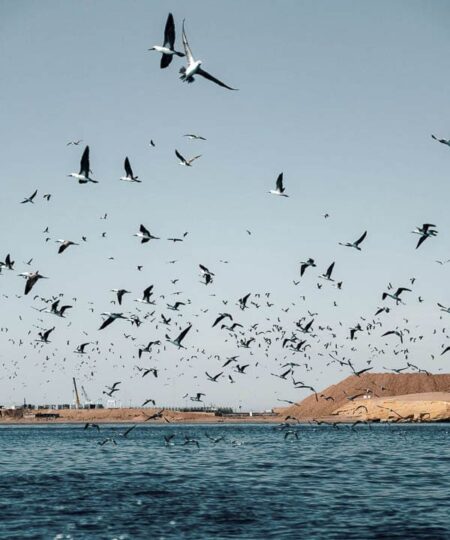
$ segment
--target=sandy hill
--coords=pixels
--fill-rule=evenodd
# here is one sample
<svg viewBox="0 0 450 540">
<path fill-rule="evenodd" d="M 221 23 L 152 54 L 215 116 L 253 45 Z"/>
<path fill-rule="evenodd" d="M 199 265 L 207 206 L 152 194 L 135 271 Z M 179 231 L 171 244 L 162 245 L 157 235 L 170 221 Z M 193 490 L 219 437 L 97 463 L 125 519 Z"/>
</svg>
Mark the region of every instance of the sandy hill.
<svg viewBox="0 0 450 540">
<path fill-rule="evenodd" d="M 286 415 L 290 415 L 300 419 L 310 419 L 328 416 L 337 409 L 345 407 L 350 401 L 348 398 L 357 396 L 361 399 L 365 393 L 374 397 L 403 396 L 407 394 L 413 394 L 433 392 L 450 392 L 450 374 L 428 375 L 424 373 L 403 373 L 399 374 L 385 373 L 366 373 L 358 377 L 354 375 L 350 376 L 339 383 L 331 386 L 322 391 L 318 391 L 318 402 L 313 393 L 298 404 L 287 408 L 283 411 Z"/>
</svg>

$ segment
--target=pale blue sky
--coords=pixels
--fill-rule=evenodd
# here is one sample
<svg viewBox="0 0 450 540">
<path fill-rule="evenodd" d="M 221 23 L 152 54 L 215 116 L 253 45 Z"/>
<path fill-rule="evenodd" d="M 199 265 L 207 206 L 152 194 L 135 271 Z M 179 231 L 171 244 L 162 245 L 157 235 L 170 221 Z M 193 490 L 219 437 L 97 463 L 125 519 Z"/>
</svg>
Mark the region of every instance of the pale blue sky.
<svg viewBox="0 0 450 540">
<path fill-rule="evenodd" d="M 438 358 L 446 334 L 433 335 L 433 328 L 445 327 L 435 303 L 450 304 L 448 285 L 450 266 L 438 266 L 434 260 L 450 258 L 448 197 L 450 149 L 431 140 L 431 132 L 450 139 L 449 106 L 450 5 L 446 2 L 268 1 L 117 2 L 109 1 L 55 2 L 2 1 L 0 8 L 1 125 L 3 195 L 0 201 L 1 259 L 10 251 L 18 269 L 0 276 L 2 299 L 1 326 L 10 330 L 1 334 L 0 402 L 71 400 L 71 376 L 76 375 L 92 396 L 100 396 L 105 384 L 122 379 L 122 402 L 155 396 L 160 404 L 177 404 L 184 392 L 207 391 L 207 402 L 262 408 L 274 405 L 277 398 L 298 399 L 307 394 L 270 375 L 287 353 L 274 346 L 266 359 L 256 346 L 252 355 L 223 341 L 228 336 L 209 328 L 217 312 L 229 309 L 241 323 L 269 328 L 279 315 L 289 334 L 306 310 L 318 311 L 317 324 L 335 327 L 344 354 L 362 368 L 369 356 L 368 343 L 385 346 L 379 332 L 350 343 L 345 339 L 360 315 L 372 319 L 387 283 L 408 286 L 410 276 L 418 278 L 405 306 L 399 306 L 383 319 L 385 331 L 405 322 L 425 339 L 410 346 L 409 360 L 433 371 L 448 370 L 448 357 Z M 137 341 L 125 340 L 130 325 L 120 321 L 100 333 L 101 311 L 113 310 L 111 288 L 123 287 L 134 292 L 124 302 L 123 311 L 135 312 L 135 299 L 150 282 L 168 301 L 192 299 L 178 322 L 194 324 L 186 345 L 205 348 L 208 354 L 239 355 L 243 363 L 252 362 L 248 377 L 236 376 L 236 385 L 207 383 L 203 371 L 220 372 L 217 360 L 193 359 L 185 369 L 176 368 L 179 352 L 170 348 L 152 361 L 133 359 L 137 344 L 164 337 L 165 329 L 148 323 L 131 332 Z M 192 86 L 180 82 L 178 71 L 184 62 L 177 57 L 166 71 L 159 68 L 159 55 L 146 49 L 161 42 L 168 11 L 174 14 L 179 50 L 183 17 L 193 54 L 204 61 L 203 68 L 240 91 L 232 93 L 199 77 Z M 63 291 L 66 299 L 79 298 L 66 321 L 40 315 L 30 306 L 43 307 L 31 297 L 15 298 L 24 292 L 19 272 L 37 268 L 51 279 L 38 283 L 33 292 L 48 297 Z M 322 389 L 350 372 L 326 366 L 325 336 L 311 349 L 313 371 L 296 370 L 295 377 Z M 244 294 L 271 291 L 275 307 L 240 313 L 233 303 Z M 78 169 L 84 143 L 91 147 L 91 166 L 99 185 L 80 185 L 66 175 Z M 85 365 L 71 352 L 79 342 L 99 339 L 101 351 L 91 378 L 92 361 Z M 176 245 L 162 240 L 141 246 L 133 235 L 141 222 L 162 239 L 190 231 L 185 243 Z M 343 291 L 316 287 L 317 277 L 334 259 L 336 278 L 344 281 Z M 417 237 L 409 232 L 426 221 L 437 224 L 440 234 L 415 251 Z M 51 344 L 37 354 L 29 344 L 39 331 L 33 325 L 49 328 L 57 326 Z M 374 359 L 375 370 L 406 364 L 403 358 L 392 354 L 396 341 L 390 340 L 384 357 Z M 126 154 L 143 183 L 131 185 L 118 181 Z M 133 365 L 161 365 L 159 381 L 137 378 Z M 309 271 L 298 288 L 291 281 L 298 278 L 298 261 L 314 257 L 319 267 Z M 199 283 L 197 264 L 203 263 L 217 274 L 214 284 L 207 288 Z M 284 171 L 287 199 L 267 195 L 280 171 Z M 338 242 L 353 241 L 367 228 L 368 234 L 361 253 L 341 247 Z M 83 234 L 89 241 L 57 255 L 56 238 L 80 241 Z M 177 165 L 174 148 L 187 156 L 202 154 L 191 169 Z M 207 142 L 185 140 L 182 135 L 193 131 L 207 137 Z M 37 188 L 36 205 L 18 204 Z M 84 139 L 79 147 L 65 145 L 72 139 Z M 50 203 L 42 199 L 42 193 L 53 193 Z M 161 298 L 156 311 L 167 313 Z M 41 231 L 49 225 L 49 243 Z M 26 341 L 20 348 L 8 338 Z M 168 278 L 181 278 L 175 289 Z M 175 290 L 185 291 L 180 297 L 169 296 Z M 296 301 L 287 314 L 280 310 Z M 32 268 L 22 264 L 33 256 Z M 114 354 L 106 352 L 114 342 Z M 134 267 L 144 264 L 141 274 Z"/>
</svg>

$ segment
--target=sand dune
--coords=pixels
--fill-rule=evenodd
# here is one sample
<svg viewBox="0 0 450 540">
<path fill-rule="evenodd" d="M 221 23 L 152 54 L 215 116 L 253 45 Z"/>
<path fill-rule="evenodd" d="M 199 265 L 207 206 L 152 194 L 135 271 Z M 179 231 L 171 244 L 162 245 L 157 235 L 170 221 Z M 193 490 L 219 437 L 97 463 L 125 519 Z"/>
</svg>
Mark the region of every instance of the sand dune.
<svg viewBox="0 0 450 540">
<path fill-rule="evenodd" d="M 450 374 L 428 375 L 421 373 L 407 373 L 397 374 L 387 373 L 371 374 L 367 373 L 358 377 L 354 375 L 347 378 L 337 384 L 318 392 L 318 401 L 313 393 L 298 404 L 284 409 L 283 413 L 303 420 L 328 417 L 340 411 L 339 415 L 343 417 L 343 410 L 350 411 L 360 405 L 364 405 L 378 398 L 388 398 L 401 395 L 401 402 L 410 403 L 410 408 L 416 414 L 420 409 L 426 412 L 425 406 L 411 405 L 412 402 L 418 403 L 424 401 L 428 401 L 428 408 L 431 402 L 448 400 L 448 393 L 450 389 Z M 445 393 L 446 398 L 433 396 L 430 400 L 429 392 L 434 393 Z M 378 406 L 378 417 L 387 417 Z M 371 408 L 372 419 L 376 419 L 375 409 Z M 408 413 L 401 405 L 403 412 L 407 415 L 412 413 Z M 442 410 L 438 415 L 441 420 Z M 404 397 L 411 394 L 410 398 Z"/>
</svg>

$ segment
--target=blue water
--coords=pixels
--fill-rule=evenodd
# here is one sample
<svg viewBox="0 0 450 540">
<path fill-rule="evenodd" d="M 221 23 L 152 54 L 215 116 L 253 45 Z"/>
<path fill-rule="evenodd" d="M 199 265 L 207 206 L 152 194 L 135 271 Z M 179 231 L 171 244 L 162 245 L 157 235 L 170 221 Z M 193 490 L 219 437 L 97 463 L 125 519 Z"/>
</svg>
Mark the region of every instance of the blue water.
<svg viewBox="0 0 450 540">
<path fill-rule="evenodd" d="M 300 426 L 297 440 L 270 425 L 218 426 L 139 426 L 125 438 L 120 435 L 128 426 L 102 426 L 100 433 L 77 426 L 0 426 L 0 539 L 270 539 L 450 539 L 450 466 L 449 425 L 388 425 L 333 428 L 329 426 Z M 163 436 L 175 432 L 174 446 L 165 447 Z M 185 434 L 198 439 L 200 448 L 193 444 L 183 445 Z M 213 444 L 204 434 L 216 437 L 224 435 L 225 440 Z M 107 436 L 113 436 L 118 443 L 97 444 Z"/>
</svg>

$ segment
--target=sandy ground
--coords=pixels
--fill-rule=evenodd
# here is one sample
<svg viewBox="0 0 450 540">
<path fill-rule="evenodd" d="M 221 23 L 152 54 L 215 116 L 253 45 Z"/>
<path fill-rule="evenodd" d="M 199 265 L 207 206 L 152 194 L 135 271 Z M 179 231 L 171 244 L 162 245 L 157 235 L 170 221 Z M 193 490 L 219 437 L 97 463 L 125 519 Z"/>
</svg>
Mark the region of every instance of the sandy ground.
<svg viewBox="0 0 450 540">
<path fill-rule="evenodd" d="M 427 405 L 423 404 L 421 412 L 433 412 L 423 407 L 430 407 L 431 402 L 442 399 L 442 396 L 429 399 L 429 393 L 450 393 L 450 374 L 428 375 L 424 373 L 404 373 L 400 374 L 386 373 L 367 373 L 358 377 L 354 375 L 346 378 L 342 381 L 323 390 L 317 390 L 317 395 L 312 394 L 299 403 L 281 410 L 285 417 L 289 415 L 301 420 L 336 417 L 336 412 L 341 411 L 339 415 L 342 419 L 345 411 L 351 412 L 350 419 L 356 415 L 350 411 L 358 405 L 366 405 L 366 402 L 380 398 L 385 399 L 401 396 L 403 402 L 421 402 L 428 399 Z M 378 407 L 372 410 L 371 418 L 375 420 L 386 418 L 383 410 Z M 402 416 L 417 413 L 421 406 L 410 404 L 411 412 L 404 409 Z M 436 413 L 440 420 L 443 412 Z M 404 398 L 408 395 L 415 395 L 418 397 Z M 370 396 L 370 400 L 363 397 Z M 433 405 L 434 410 L 438 406 Z M 361 408 L 358 412 L 364 411 Z M 450 415 L 447 416 L 450 422 Z"/>
<path fill-rule="evenodd" d="M 332 422 L 377 421 L 450 421 L 450 374 L 428 375 L 424 373 L 404 373 L 400 374 L 384 373 L 367 373 L 358 377 L 353 375 L 336 384 L 309 396 L 299 403 L 285 408 L 273 409 L 279 414 L 273 415 L 241 416 L 217 416 L 209 412 L 190 412 L 164 411 L 159 417 L 149 418 L 161 409 L 145 408 L 45 410 L 34 411 L 8 410 L 0 410 L 0 423 L 40 424 L 57 423 L 143 423 L 280 423 L 288 417 L 303 422 L 325 419 Z M 34 418 L 35 413 L 56 413 L 60 416 L 55 419 Z"/>
<path fill-rule="evenodd" d="M 450 421 L 450 393 L 440 392 L 432 392 L 428 393 L 419 393 L 393 397 L 389 398 L 375 398 L 359 400 L 355 400 L 349 404 L 334 411 L 333 416 L 341 416 L 366 421 L 389 421 L 393 422 L 406 421 Z"/>
<path fill-rule="evenodd" d="M 249 417 L 233 416 L 220 417 L 208 412 L 197 412 L 193 413 L 169 411 L 163 411 L 162 417 L 149 419 L 154 414 L 158 413 L 162 409 L 142 408 L 122 408 L 118 409 L 72 409 L 28 411 L 23 412 L 19 410 L 13 411 L 2 411 L 0 418 L 0 423 L 40 424 L 59 423 L 85 423 L 89 422 L 96 423 L 190 423 L 256 423 L 279 422 L 281 417 L 268 415 L 261 415 Z M 60 414 L 59 418 L 53 419 L 37 418 L 32 415 L 38 413 Z"/>
</svg>

